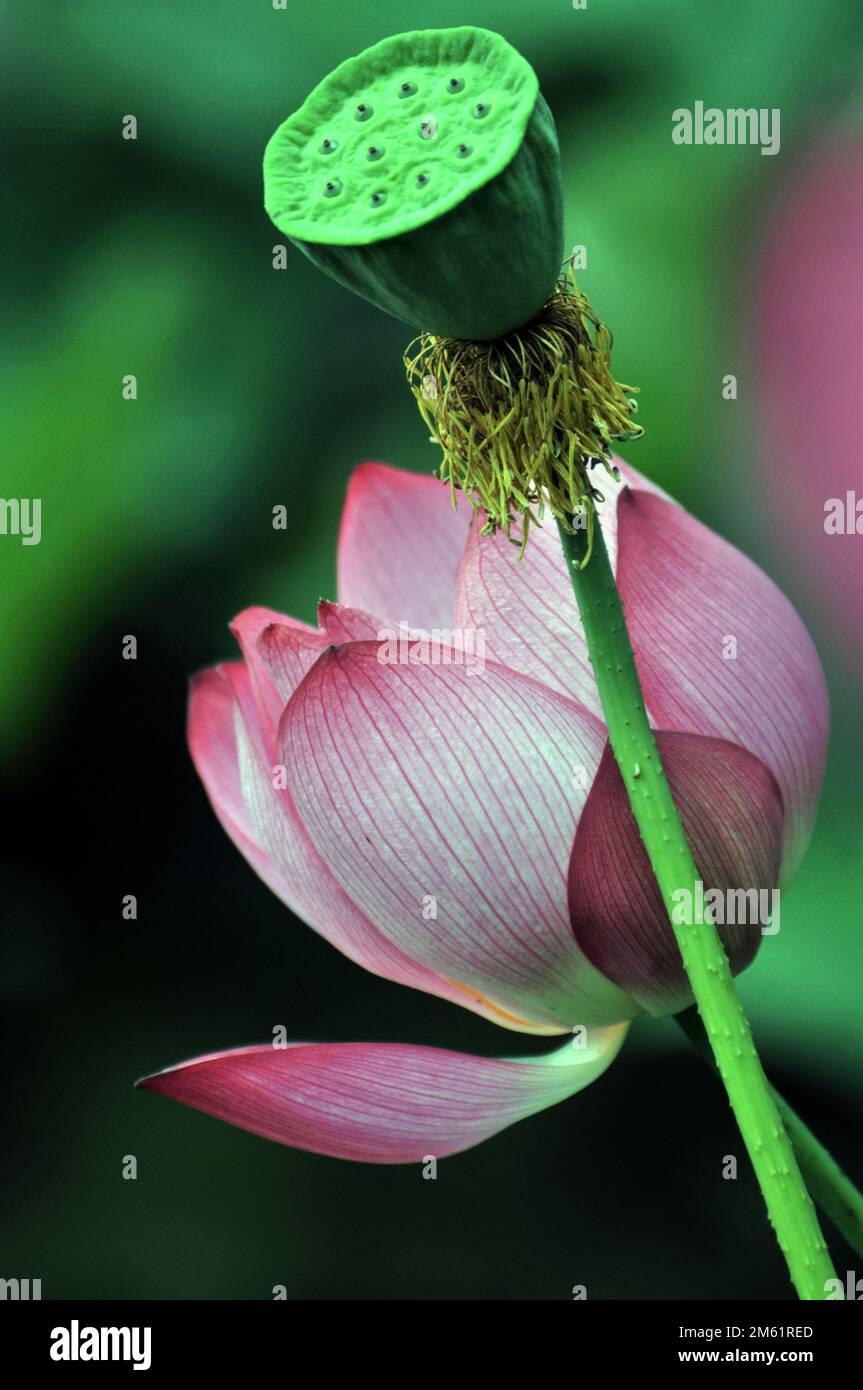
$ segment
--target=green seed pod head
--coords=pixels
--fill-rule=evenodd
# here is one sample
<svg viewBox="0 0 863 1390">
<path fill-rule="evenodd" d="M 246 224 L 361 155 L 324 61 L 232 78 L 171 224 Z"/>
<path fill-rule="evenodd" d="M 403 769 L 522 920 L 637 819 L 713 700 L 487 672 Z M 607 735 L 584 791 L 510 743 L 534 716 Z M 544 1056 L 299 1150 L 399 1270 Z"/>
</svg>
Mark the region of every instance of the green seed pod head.
<svg viewBox="0 0 863 1390">
<path fill-rule="evenodd" d="M 562 197 L 559 149 L 553 120 L 530 64 L 498 34 L 470 26 L 409 33 L 388 38 L 341 64 L 315 88 L 300 108 L 281 125 L 268 144 L 264 160 L 265 207 L 276 226 L 318 266 L 343 285 L 410 325 L 449 338 L 493 340 L 531 319 L 554 289 L 562 257 Z"/>
</svg>

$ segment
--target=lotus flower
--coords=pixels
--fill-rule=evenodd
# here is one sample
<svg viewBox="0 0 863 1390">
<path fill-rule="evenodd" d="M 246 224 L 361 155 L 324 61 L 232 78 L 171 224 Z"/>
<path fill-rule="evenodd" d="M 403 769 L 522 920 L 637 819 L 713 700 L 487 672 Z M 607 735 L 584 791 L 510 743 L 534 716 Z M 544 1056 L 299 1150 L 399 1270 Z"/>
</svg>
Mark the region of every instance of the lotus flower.
<svg viewBox="0 0 863 1390">
<path fill-rule="evenodd" d="M 412 1045 L 343 1043 L 254 1046 L 202 1057 L 140 1083 L 263 1136 L 304 1149 L 364 1161 L 409 1162 L 458 1152 L 585 1087 L 610 1065 L 635 1014 L 675 1012 L 692 1002 L 675 944 L 607 739 L 576 606 L 554 527 L 535 528 L 523 559 L 502 536 L 482 536 L 462 498 L 457 511 L 437 481 L 366 463 L 350 482 L 338 549 L 340 604 L 322 603 L 317 630 L 264 608 L 247 609 L 232 624 L 244 659 L 203 672 L 193 682 L 189 724 L 190 749 L 217 816 L 246 859 L 277 895 L 343 953 L 372 972 L 462 1005 L 504 1028 L 543 1035 L 574 1034 L 551 1054 L 501 1060 Z M 623 463 L 621 484 L 609 487 L 599 511 L 629 621 L 644 695 L 704 886 L 737 889 L 787 884 L 811 832 L 823 769 L 828 715 L 822 668 L 803 625 L 785 598 L 754 564 Z M 720 928 L 734 970 L 750 962 L 762 938 L 759 923 Z M 381 634 L 403 622 L 413 635 L 387 660 Z M 469 661 L 458 632 L 482 636 Z"/>
</svg>

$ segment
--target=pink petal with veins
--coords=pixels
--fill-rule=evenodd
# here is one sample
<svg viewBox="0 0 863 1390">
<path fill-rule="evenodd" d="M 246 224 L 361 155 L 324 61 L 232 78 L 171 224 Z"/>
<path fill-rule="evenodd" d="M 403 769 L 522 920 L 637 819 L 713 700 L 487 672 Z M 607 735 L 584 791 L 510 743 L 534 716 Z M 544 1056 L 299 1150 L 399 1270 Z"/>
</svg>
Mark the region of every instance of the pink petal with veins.
<svg viewBox="0 0 863 1390">
<path fill-rule="evenodd" d="M 489 657 L 515 670 L 534 677 L 551 688 L 580 702 L 596 716 L 602 718 L 601 705 L 589 661 L 582 627 L 555 520 L 548 516 L 541 527 L 531 527 L 524 556 L 518 559 L 518 547 L 501 534 L 481 537 L 481 522 L 472 523 L 458 576 L 456 619 L 459 628 L 482 631 Z M 617 546 L 617 499 L 627 483 L 663 496 L 651 482 L 617 459 L 624 481 L 617 483 L 599 466 L 591 474 L 604 499 L 598 508 L 611 564 L 615 565 Z"/>
<path fill-rule="evenodd" d="M 296 634 L 304 634 L 312 641 L 318 634 L 308 625 L 264 607 L 254 606 L 244 610 L 234 618 L 230 626 L 244 656 L 251 683 L 251 695 L 258 707 L 258 721 L 263 739 L 270 752 L 274 751 L 275 732 L 287 697 L 281 694 L 273 677 L 259 653 L 258 645 L 261 634 L 269 625 L 276 624 L 289 629 Z"/>
<path fill-rule="evenodd" d="M 471 988 L 518 1017 L 564 1031 L 577 1024 L 608 1024 L 631 1017 L 635 1007 L 588 964 L 572 938 L 567 910 L 566 873 L 575 827 L 605 741 L 605 730 L 589 713 L 531 680 L 491 664 L 480 667 L 441 663 L 389 664 L 381 661 L 379 643 L 361 642 L 327 650 L 296 691 L 283 716 L 279 744 L 297 811 L 331 873 L 387 939 L 440 975 Z"/>
<path fill-rule="evenodd" d="M 568 1043 L 565 1055 L 517 1060 L 490 1059 L 452 1051 L 412 1045 L 363 1043 L 266 1045 L 235 1050 L 200 1058 L 143 1079 L 138 1084 L 259 1135 L 298 1148 L 341 1158 L 374 1163 L 419 1163 L 466 1150 L 526 1117 L 570 1097 L 602 1074 L 617 1054 L 626 1030 L 620 1027 L 590 1033 L 583 1051 Z"/>
<path fill-rule="evenodd" d="M 827 691 L 819 659 L 801 619 L 779 589 L 749 558 L 677 505 L 641 490 L 626 490 L 618 502 L 618 583 L 624 604 L 646 703 L 660 729 L 707 734 L 737 743 L 765 763 L 778 781 L 785 810 L 785 839 L 782 881 L 787 882 L 806 847 L 817 808 L 826 753 L 829 714 Z"/>
<path fill-rule="evenodd" d="M 511 1014 L 478 992 L 435 974 L 383 937 L 336 882 L 311 843 L 298 818 L 289 792 L 273 786 L 273 769 L 258 726 L 258 708 L 253 697 L 247 668 L 239 662 L 196 676 L 190 695 L 188 737 L 193 760 L 221 825 L 254 870 L 291 910 L 344 954 L 373 973 L 444 998 L 516 1031 L 560 1031 Z M 301 642 L 307 635 L 282 627 L 278 630 Z"/>
<path fill-rule="evenodd" d="M 415 627 L 450 627 L 453 621 L 456 575 L 466 537 L 472 509 L 462 496 L 454 510 L 448 488 L 436 479 L 373 463 L 363 463 L 350 479 L 340 530 L 338 554 L 338 594 L 342 604 L 384 617 L 392 625 L 404 621 Z"/>
<path fill-rule="evenodd" d="M 321 601 L 318 606 L 318 619 L 321 627 L 326 633 L 331 643 L 338 644 L 348 641 L 365 640 L 377 640 L 379 632 L 389 625 L 382 620 L 361 610 L 350 608 L 344 605 L 327 601 Z"/>
</svg>

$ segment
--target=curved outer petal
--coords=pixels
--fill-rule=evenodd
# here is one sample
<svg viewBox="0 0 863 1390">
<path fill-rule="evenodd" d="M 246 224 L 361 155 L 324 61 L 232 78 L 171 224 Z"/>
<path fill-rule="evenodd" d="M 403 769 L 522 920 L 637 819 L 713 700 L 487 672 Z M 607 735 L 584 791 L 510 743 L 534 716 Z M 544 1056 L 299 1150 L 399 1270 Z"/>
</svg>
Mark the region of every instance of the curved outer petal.
<svg viewBox="0 0 863 1390">
<path fill-rule="evenodd" d="M 384 621 L 362 610 L 351 608 L 344 605 L 327 601 L 321 601 L 318 606 L 318 617 L 321 628 L 326 634 L 331 645 L 356 640 L 378 640 L 378 635 L 387 625 Z"/>
<path fill-rule="evenodd" d="M 739 744 L 767 765 L 779 784 L 786 813 L 782 881 L 786 882 L 804 852 L 815 816 L 825 761 L 829 714 L 826 687 L 818 656 L 798 614 L 770 579 L 741 552 L 675 504 L 641 490 L 625 490 L 618 503 L 618 579 L 647 706 L 661 729 L 707 734 Z"/>
<path fill-rule="evenodd" d="M 280 728 L 280 745 L 293 800 L 317 850 L 343 888 L 391 942 L 438 974 L 473 989 L 520 1018 L 564 1031 L 575 1025 L 608 1024 L 632 1017 L 635 1006 L 591 966 L 574 943 L 567 914 L 566 873 L 577 821 L 604 744 L 605 731 L 586 711 L 530 680 L 493 665 L 387 664 L 378 643 L 362 642 L 332 648 L 320 658 L 290 700 Z"/>
<path fill-rule="evenodd" d="M 350 481 L 342 518 L 338 551 L 338 592 L 342 604 L 384 616 L 392 625 L 405 622 L 414 627 L 449 627 L 453 624 L 455 580 L 470 521 L 470 505 L 460 497 L 457 510 L 453 508 L 449 489 L 436 479 L 375 463 L 365 463 L 356 470 Z"/>
<path fill-rule="evenodd" d="M 326 640 L 311 627 L 292 618 L 262 606 L 253 606 L 244 610 L 234 618 L 230 626 L 243 654 L 249 677 L 249 693 L 252 703 L 245 702 L 244 706 L 249 722 L 259 729 L 262 742 L 270 755 L 275 753 L 275 735 L 286 698 L 280 692 L 259 651 L 260 636 L 270 625 L 277 624 L 305 637 L 309 655 L 304 665 L 296 673 L 290 685 L 290 692 L 326 644 Z"/>
<path fill-rule="evenodd" d="M 258 842 L 242 790 L 235 727 L 236 704 L 233 681 L 247 681 L 245 668 L 240 661 L 200 672 L 191 681 L 188 709 L 188 742 L 192 758 L 220 824 L 254 870 L 279 897 L 284 896 L 280 876 L 266 853 Z"/>
<path fill-rule="evenodd" d="M 457 1003 L 499 1024 L 518 1031 L 557 1032 L 513 1016 L 476 992 L 434 974 L 384 938 L 338 885 L 311 844 L 299 820 L 289 793 L 273 786 L 272 765 L 261 731 L 259 713 L 247 667 L 238 662 L 202 673 L 193 681 L 189 705 L 188 738 L 192 757 L 220 823 L 254 870 L 287 906 L 349 958 L 374 973 Z M 280 624 L 283 646 L 293 643 L 301 652 L 307 649 L 308 633 Z"/>
<path fill-rule="evenodd" d="M 617 1054 L 627 1028 L 623 1026 L 588 1033 L 584 1049 L 570 1042 L 548 1057 L 509 1060 L 485 1058 L 422 1046 L 374 1043 L 265 1045 L 205 1056 L 141 1080 L 137 1085 L 165 1095 L 259 1135 L 293 1147 L 347 1159 L 383 1163 L 419 1163 L 431 1157 L 442 1158 L 474 1146 L 517 1121 L 570 1097 L 603 1073 Z"/>
<path fill-rule="evenodd" d="M 550 688 L 578 701 L 600 719 L 603 715 L 588 657 L 586 644 L 555 521 L 549 516 L 541 527 L 531 527 L 528 545 L 521 560 L 517 548 L 501 534 L 482 536 L 477 521 L 471 527 L 458 575 L 456 621 L 460 628 L 482 632 L 488 657 L 512 669 L 534 677 Z M 610 561 L 614 568 L 617 549 L 617 499 L 627 484 L 662 495 L 654 485 L 617 458 L 623 481 L 617 483 L 601 468 L 594 469 L 594 479 L 604 498 L 598 508 Z"/>
<path fill-rule="evenodd" d="M 704 896 L 712 889 L 724 892 L 722 911 L 714 919 L 735 974 L 751 963 L 773 914 L 782 844 L 783 805 L 775 778 L 762 762 L 735 744 L 697 735 L 659 732 L 656 736 L 664 768 L 701 876 Z M 581 947 L 600 970 L 656 1016 L 680 1011 L 693 1001 L 672 927 L 608 743 L 579 824 L 570 863 L 569 894 L 573 931 Z M 679 885 L 691 895 L 675 900 L 681 921 L 696 925 L 703 920 L 703 898 L 691 884 Z M 768 930 L 779 927 L 778 912 Z"/>
<path fill-rule="evenodd" d="M 286 704 L 297 687 L 319 657 L 333 641 L 326 633 L 304 630 L 280 621 L 267 623 L 257 632 L 254 646 L 256 666 L 263 670 L 276 692 L 278 712 L 276 730 Z"/>
</svg>

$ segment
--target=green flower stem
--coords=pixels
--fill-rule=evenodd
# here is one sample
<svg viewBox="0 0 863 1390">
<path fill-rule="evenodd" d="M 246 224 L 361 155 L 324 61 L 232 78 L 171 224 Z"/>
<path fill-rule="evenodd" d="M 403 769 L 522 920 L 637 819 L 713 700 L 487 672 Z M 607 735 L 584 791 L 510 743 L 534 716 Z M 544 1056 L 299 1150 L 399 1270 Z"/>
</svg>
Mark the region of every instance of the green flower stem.
<svg viewBox="0 0 863 1390">
<path fill-rule="evenodd" d="M 826 1149 L 821 1144 L 802 1119 L 771 1085 L 771 1092 L 797 1157 L 803 1177 L 813 1198 L 848 1244 L 863 1259 L 863 1197 Z M 675 1016 L 675 1020 L 701 1057 L 715 1070 L 714 1057 L 695 1007 Z"/>
<path fill-rule="evenodd" d="M 581 568 L 588 554 L 588 527 L 571 532 L 557 522 L 582 621 L 611 744 L 638 827 L 669 914 L 686 973 L 722 1079 L 761 1188 L 771 1222 L 799 1298 L 812 1301 L 826 1299 L 826 1281 L 836 1278 L 812 1202 L 765 1077 L 718 933 L 712 921 L 694 925 L 674 922 L 674 893 L 684 888 L 692 891 L 700 878 L 663 770 L 656 742 L 648 721 L 619 593 L 613 576 L 598 517 L 592 516 L 592 555 Z"/>
</svg>

